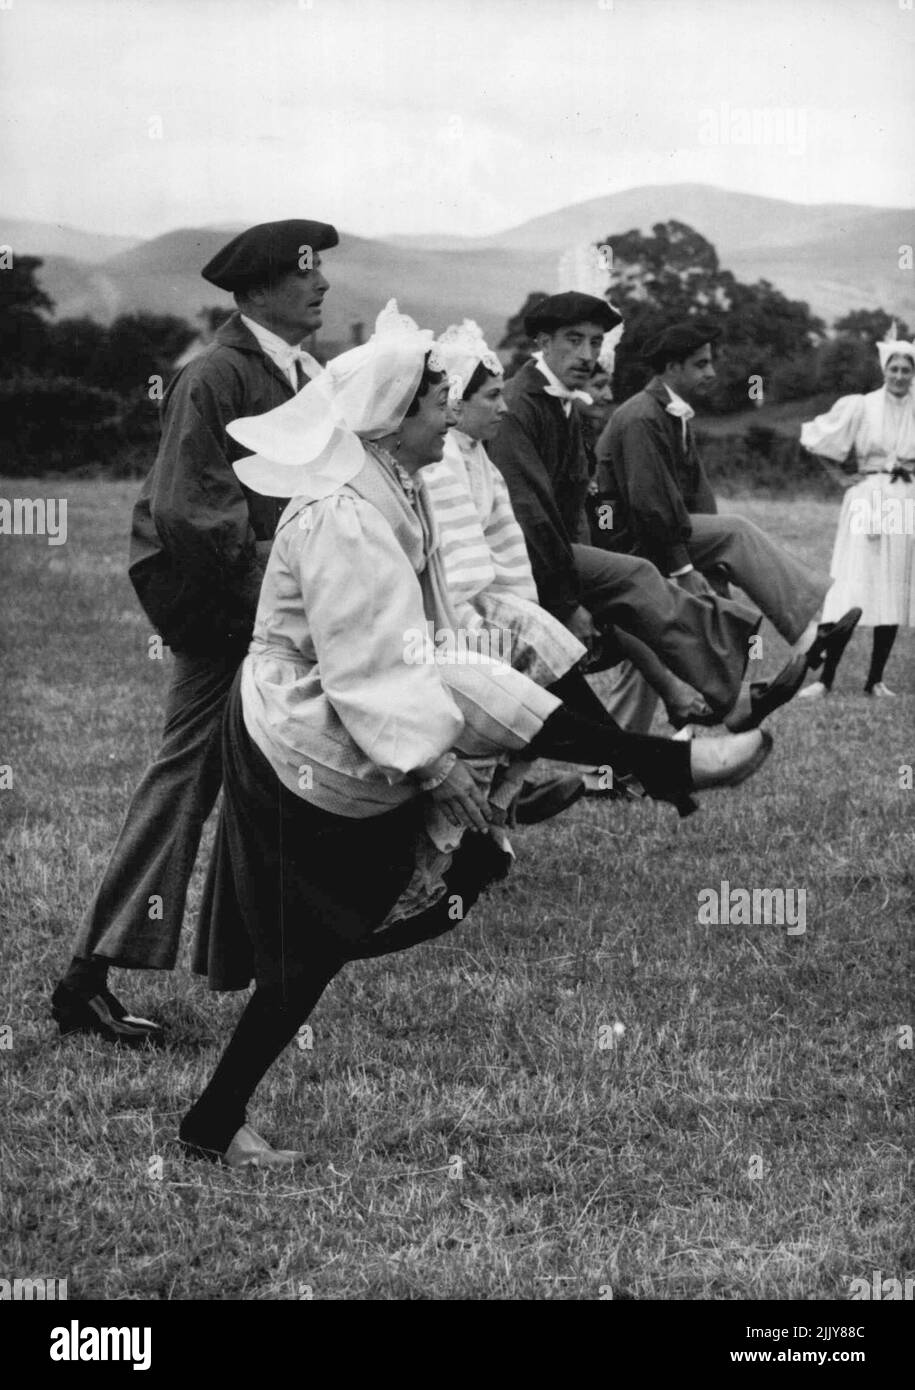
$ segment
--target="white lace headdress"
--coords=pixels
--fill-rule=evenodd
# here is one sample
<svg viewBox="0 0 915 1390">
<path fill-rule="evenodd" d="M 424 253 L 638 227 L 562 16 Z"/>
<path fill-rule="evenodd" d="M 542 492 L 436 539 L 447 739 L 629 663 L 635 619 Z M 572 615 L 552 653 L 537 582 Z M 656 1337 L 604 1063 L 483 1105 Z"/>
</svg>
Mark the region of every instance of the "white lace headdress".
<svg viewBox="0 0 915 1390">
<path fill-rule="evenodd" d="M 876 344 L 880 362 L 881 369 L 885 369 L 889 360 L 896 354 L 907 356 L 915 363 L 915 345 L 911 342 L 898 338 L 898 323 L 894 320 L 886 338 Z"/>
<path fill-rule="evenodd" d="M 449 398 L 454 405 L 459 402 L 478 365 L 482 365 L 495 376 L 503 375 L 503 367 L 496 353 L 489 348 L 481 330 L 475 321 L 465 318 L 461 323 L 450 325 L 436 341 L 435 348 L 449 378 Z"/>
<path fill-rule="evenodd" d="M 598 364 L 611 378 L 614 370 L 616 350 L 623 335 L 625 325 L 621 322 L 605 334 L 598 357 Z"/>
<path fill-rule="evenodd" d="M 377 439 L 395 431 L 402 422 L 419 384 L 427 356 L 432 370 L 445 370 L 433 351 L 433 331 L 419 329 L 414 320 L 398 311 L 396 300 L 391 299 L 378 316 L 371 340 L 332 359 L 320 376 L 307 383 L 292 399 L 261 415 L 239 418 L 226 426 L 230 437 L 255 452 L 232 465 L 239 479 L 253 491 L 273 497 L 296 496 L 306 491 L 315 497 L 326 496 L 354 476 L 365 463 L 360 439 Z"/>
</svg>

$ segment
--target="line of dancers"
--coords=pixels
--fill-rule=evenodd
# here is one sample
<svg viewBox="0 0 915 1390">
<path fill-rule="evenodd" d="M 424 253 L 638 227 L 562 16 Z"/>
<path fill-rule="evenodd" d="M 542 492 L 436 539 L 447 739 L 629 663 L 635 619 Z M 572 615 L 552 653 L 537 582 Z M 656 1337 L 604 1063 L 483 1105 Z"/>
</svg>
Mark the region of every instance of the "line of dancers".
<svg viewBox="0 0 915 1390">
<path fill-rule="evenodd" d="M 250 227 L 221 250 L 202 274 L 235 297 L 237 309 L 208 348 L 180 371 L 166 393 L 160 450 L 133 512 L 130 576 L 144 610 L 173 653 L 162 744 L 136 791 L 51 1008 L 62 1034 L 87 1033 L 129 1047 L 163 1043 L 162 1025 L 132 1013 L 109 989 L 109 968 L 173 969 L 204 822 L 223 793 L 198 923 L 193 966 L 217 989 L 254 988 L 210 1080 L 179 1126 L 185 1152 L 234 1166 L 287 1167 L 300 1151 L 274 1148 L 248 1124 L 248 1104 L 263 1075 L 304 1024 L 330 981 L 350 961 L 402 950 L 450 931 L 512 864 L 509 830 L 558 813 L 581 796 L 655 798 L 692 814 L 697 792 L 737 786 L 758 771 L 773 748 L 762 721 L 799 692 L 808 671 L 833 669 L 862 614 L 860 604 L 819 617 L 832 584 L 742 518 L 719 516 L 691 431 L 692 406 L 713 379 L 714 328 L 697 321 L 671 326 L 645 351 L 654 378 L 615 413 L 595 449 L 605 487 L 594 505 L 595 451 L 587 426 L 588 385 L 621 318 L 606 300 L 572 291 L 545 298 L 526 319 L 537 352 L 510 381 L 474 322 L 455 323 L 437 338 L 387 303 L 370 340 L 321 366 L 300 345 L 320 326 L 335 228 L 299 219 Z M 789 660 L 769 683 L 745 678 L 763 614 L 790 645 Z M 723 724 L 717 737 L 655 737 L 648 732 L 659 699 L 675 723 Z M 598 699 L 587 673 L 614 669 L 610 698 Z M 539 759 L 580 767 L 537 779 Z M 755 605 L 731 596 L 732 581 Z"/>
</svg>

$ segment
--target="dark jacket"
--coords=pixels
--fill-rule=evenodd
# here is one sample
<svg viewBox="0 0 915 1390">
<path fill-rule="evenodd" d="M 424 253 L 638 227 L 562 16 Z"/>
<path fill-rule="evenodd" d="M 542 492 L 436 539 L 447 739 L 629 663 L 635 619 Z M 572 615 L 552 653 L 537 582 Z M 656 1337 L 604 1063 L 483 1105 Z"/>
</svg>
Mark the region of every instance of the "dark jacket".
<svg viewBox="0 0 915 1390">
<path fill-rule="evenodd" d="M 598 471 L 604 483 L 600 503 L 610 503 L 613 523 L 608 532 L 607 544 L 613 549 L 641 555 L 650 560 L 666 575 L 691 563 L 686 546 L 692 533 L 689 513 L 716 513 L 717 506 L 689 427 L 684 447 L 682 421 L 665 410 L 670 398 L 662 381 L 656 377 L 641 391 L 617 408 L 597 444 Z"/>
<path fill-rule="evenodd" d="M 571 545 L 590 541 L 585 509 L 589 478 L 589 466 L 582 433 L 582 423 L 574 407 L 567 420 L 559 399 L 544 393 L 548 382 L 534 362 L 528 362 L 505 386 L 505 398 L 509 408 L 500 425 L 495 441 L 488 448 L 491 458 L 505 478 L 517 520 L 523 530 L 541 605 L 564 622 L 580 604 L 580 591 Z"/>
<path fill-rule="evenodd" d="M 128 573 L 147 616 L 169 647 L 187 651 L 218 651 L 249 639 L 270 542 L 288 499 L 263 498 L 243 487 L 230 464 L 250 452 L 226 435 L 225 425 L 237 417 L 265 413 L 295 394 L 285 374 L 270 361 L 236 312 L 217 332 L 212 345 L 186 365 L 168 386 L 163 403 L 162 432 L 157 457 L 134 508 Z"/>
</svg>

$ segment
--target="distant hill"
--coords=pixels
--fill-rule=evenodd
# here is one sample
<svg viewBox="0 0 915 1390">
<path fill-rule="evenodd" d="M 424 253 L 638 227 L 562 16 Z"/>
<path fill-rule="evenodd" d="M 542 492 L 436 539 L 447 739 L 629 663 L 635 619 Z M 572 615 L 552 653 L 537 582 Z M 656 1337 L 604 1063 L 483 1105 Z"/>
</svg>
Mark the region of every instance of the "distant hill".
<svg viewBox="0 0 915 1390">
<path fill-rule="evenodd" d="M 397 297 L 401 309 L 437 331 L 466 314 L 475 315 L 488 335 L 497 338 L 530 289 L 554 287 L 549 257 L 494 248 L 445 254 L 343 235 L 340 246 L 327 253 L 326 262 L 333 288 L 326 301 L 323 338 L 348 343 L 352 324 L 360 320 L 370 329 L 379 310 L 389 297 Z M 98 266 L 86 266 L 65 258 L 48 257 L 38 277 L 53 300 L 57 317 L 87 314 L 106 323 L 118 313 L 142 310 L 178 314 L 192 320 L 204 306 L 231 304 L 231 297 L 206 283 L 199 270 L 226 240 L 225 232 L 184 228 L 126 250 Z"/>
<path fill-rule="evenodd" d="M 14 254 L 64 257 L 78 262 L 95 263 L 104 261 L 116 254 L 137 244 L 141 239 L 84 232 L 65 225 L 0 217 L 0 244 L 12 245 Z"/>
<path fill-rule="evenodd" d="M 533 219 L 488 239 L 489 244 L 555 251 L 574 243 L 639 226 L 647 230 L 652 223 L 673 218 L 687 223 L 713 241 L 723 259 L 738 250 L 784 248 L 851 231 L 860 222 L 868 223 L 872 231 L 879 226 L 912 228 L 913 210 L 883 209 L 851 204 L 808 205 L 725 190 L 704 184 L 672 184 L 636 188 L 571 205 Z"/>
<path fill-rule="evenodd" d="M 439 234 L 368 239 L 341 233 L 341 245 L 326 255 L 334 286 L 325 304 L 325 339 L 348 342 L 352 323 L 361 321 L 370 327 L 379 308 L 390 296 L 422 323 L 438 329 L 466 314 L 477 318 L 489 338 L 498 338 L 530 290 L 556 290 L 558 254 L 569 246 L 673 218 L 690 224 L 715 244 L 722 262 L 742 280 L 769 279 L 791 298 L 805 299 L 828 324 L 852 308 L 879 307 L 915 319 L 915 272 L 898 270 L 898 246 L 915 242 L 915 214 L 911 210 L 843 205 L 803 205 L 694 184 L 636 188 L 556 210 L 491 237 L 469 238 Z M 139 310 L 179 314 L 191 320 L 203 306 L 230 303 L 229 297 L 202 281 L 198 270 L 236 229 L 187 228 L 136 244 L 117 244 L 102 261 L 86 254 L 86 247 L 108 239 L 58 228 L 52 230 L 70 237 L 70 250 L 52 250 L 48 230 L 38 225 L 31 245 L 17 232 L 20 251 L 48 255 L 41 276 L 60 316 L 85 313 L 106 322 L 118 313 Z"/>
</svg>

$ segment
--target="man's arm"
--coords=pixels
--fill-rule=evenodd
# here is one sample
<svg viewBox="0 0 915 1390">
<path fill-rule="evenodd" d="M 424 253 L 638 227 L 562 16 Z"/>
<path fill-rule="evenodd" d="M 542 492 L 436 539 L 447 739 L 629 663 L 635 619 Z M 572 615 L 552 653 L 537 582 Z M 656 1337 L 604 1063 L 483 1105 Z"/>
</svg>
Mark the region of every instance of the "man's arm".
<svg viewBox="0 0 915 1390">
<path fill-rule="evenodd" d="M 154 471 L 150 509 L 157 533 L 191 592 L 212 595 L 226 616 L 229 630 L 249 628 L 253 620 L 269 547 L 259 554 L 243 488 L 231 466 L 225 424 L 246 411 L 243 380 L 230 371 L 211 378 L 190 370 L 177 379 L 167 400 L 162 437 Z"/>
<path fill-rule="evenodd" d="M 667 575 L 690 565 L 687 543 L 693 530 L 674 475 L 667 462 L 670 443 L 661 424 L 649 418 L 636 416 L 624 422 L 614 421 L 616 428 L 613 433 L 613 465 L 618 482 L 628 500 L 630 525 L 639 550 Z"/>
<path fill-rule="evenodd" d="M 541 604 L 563 622 L 578 608 L 580 591 L 570 542 L 555 502 L 552 483 L 547 466 L 523 420 L 514 411 L 503 418 L 495 441 L 490 447 L 491 457 L 506 481 L 514 514 L 523 532 Z"/>
<path fill-rule="evenodd" d="M 689 510 L 691 514 L 714 515 L 718 513 L 717 502 L 700 456 L 693 444 L 693 456 L 691 460 L 693 467 L 693 498 Z"/>
</svg>

